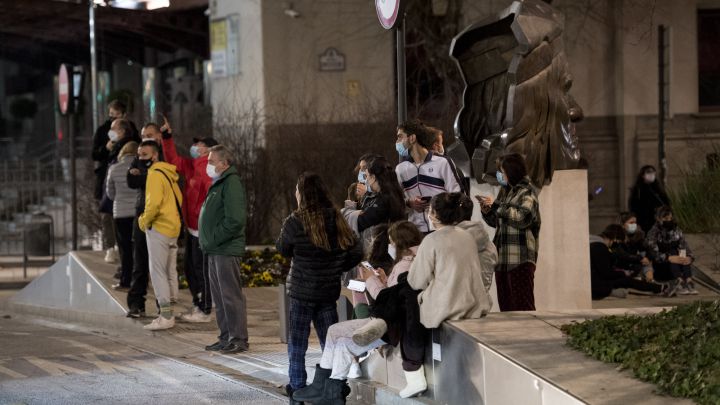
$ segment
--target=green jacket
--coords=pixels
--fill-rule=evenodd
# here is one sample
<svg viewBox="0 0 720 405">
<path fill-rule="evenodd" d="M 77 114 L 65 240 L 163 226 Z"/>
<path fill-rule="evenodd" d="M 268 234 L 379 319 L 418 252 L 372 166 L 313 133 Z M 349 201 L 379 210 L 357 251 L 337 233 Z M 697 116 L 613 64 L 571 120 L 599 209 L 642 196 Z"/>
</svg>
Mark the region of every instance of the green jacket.
<svg viewBox="0 0 720 405">
<path fill-rule="evenodd" d="M 230 256 L 243 256 L 245 251 L 246 203 L 245 192 L 235 167 L 230 167 L 211 186 L 201 209 L 199 220 L 199 242 L 201 250 L 206 254 Z"/>
</svg>

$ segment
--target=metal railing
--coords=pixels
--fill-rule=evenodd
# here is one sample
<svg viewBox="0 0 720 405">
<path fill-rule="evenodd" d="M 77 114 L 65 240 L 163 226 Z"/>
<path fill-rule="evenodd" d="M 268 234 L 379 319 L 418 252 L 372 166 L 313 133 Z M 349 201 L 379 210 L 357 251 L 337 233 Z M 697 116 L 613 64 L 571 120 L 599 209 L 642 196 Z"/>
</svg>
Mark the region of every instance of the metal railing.
<svg viewBox="0 0 720 405">
<path fill-rule="evenodd" d="M 68 177 L 64 176 L 60 160 L 51 148 L 42 148 L 44 153 L 31 161 L 22 160 L 15 162 L 3 161 L 0 165 L 0 255 L 9 256 L 49 256 L 67 251 L 71 235 L 71 217 L 68 201 L 70 191 Z"/>
</svg>

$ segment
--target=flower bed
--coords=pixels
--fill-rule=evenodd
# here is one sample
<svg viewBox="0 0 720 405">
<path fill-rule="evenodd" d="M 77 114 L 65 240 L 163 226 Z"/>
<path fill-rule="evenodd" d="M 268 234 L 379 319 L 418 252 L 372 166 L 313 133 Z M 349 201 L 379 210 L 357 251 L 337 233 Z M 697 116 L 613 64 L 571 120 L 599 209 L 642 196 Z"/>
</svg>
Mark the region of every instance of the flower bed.
<svg viewBox="0 0 720 405">
<path fill-rule="evenodd" d="M 565 325 L 561 328 L 568 336 L 568 345 L 599 360 L 611 363 L 620 363 L 620 368 L 631 370 L 637 378 L 656 384 L 663 392 L 673 396 L 690 398 L 701 404 L 720 404 L 720 301 L 709 302 L 698 302 L 648 316 L 611 316 L 579 323 Z"/>
<path fill-rule="evenodd" d="M 245 255 L 241 264 L 241 273 L 245 287 L 276 286 L 281 283 L 284 283 L 290 268 L 290 261 L 272 249 L 267 248 L 263 250 L 248 250 Z"/>
</svg>

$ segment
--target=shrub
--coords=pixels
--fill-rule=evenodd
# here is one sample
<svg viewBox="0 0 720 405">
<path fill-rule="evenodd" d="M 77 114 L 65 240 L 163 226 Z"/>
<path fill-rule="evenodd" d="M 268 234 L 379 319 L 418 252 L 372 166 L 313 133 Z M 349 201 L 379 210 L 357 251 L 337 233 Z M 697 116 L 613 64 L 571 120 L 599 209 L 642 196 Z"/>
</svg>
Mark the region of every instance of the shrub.
<svg viewBox="0 0 720 405">
<path fill-rule="evenodd" d="M 698 302 L 648 316 L 611 316 L 579 323 L 563 325 L 562 330 L 569 337 L 566 344 L 601 361 L 621 364 L 621 368 L 630 369 L 636 377 L 655 384 L 664 392 L 672 396 L 690 398 L 701 404 L 720 404 L 720 318 L 720 301 L 708 302 Z"/>
<path fill-rule="evenodd" d="M 720 201 L 717 197 L 720 193 L 720 169 L 712 167 L 707 167 L 697 171 L 684 173 L 686 178 L 682 184 L 668 191 L 673 207 L 674 216 L 684 231 L 688 233 L 720 233 Z"/>
</svg>

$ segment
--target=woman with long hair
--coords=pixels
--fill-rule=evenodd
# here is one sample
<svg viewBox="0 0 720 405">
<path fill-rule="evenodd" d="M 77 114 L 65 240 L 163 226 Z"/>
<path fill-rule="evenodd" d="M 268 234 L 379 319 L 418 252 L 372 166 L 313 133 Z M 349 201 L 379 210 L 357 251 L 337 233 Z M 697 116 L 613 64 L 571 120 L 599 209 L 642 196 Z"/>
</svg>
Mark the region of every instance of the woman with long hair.
<svg viewBox="0 0 720 405">
<path fill-rule="evenodd" d="M 290 383 L 286 388 L 291 404 L 296 403 L 292 398 L 292 393 L 306 385 L 305 355 L 312 322 L 323 348 L 328 327 L 338 321 L 338 317 L 335 304 L 340 294 L 340 278 L 342 274 L 357 265 L 362 257 L 362 250 L 350 227 L 330 199 L 327 188 L 318 174 L 306 172 L 299 177 L 295 191 L 298 207 L 285 221 L 276 245 L 279 253 L 293 260 L 287 280 L 287 293 L 289 297 L 289 327 L 288 346 Z"/>
<path fill-rule="evenodd" d="M 393 222 L 407 218 L 404 199 L 404 193 L 397 179 L 394 167 L 383 157 L 376 157 L 368 162 L 367 170 L 366 185 L 372 193 L 372 197 L 365 200 L 361 209 L 346 208 L 342 212 L 359 235 L 367 229 L 378 224 Z"/>
<path fill-rule="evenodd" d="M 484 221 L 491 227 L 496 229 L 494 243 L 498 250 L 499 258 L 495 273 L 499 307 L 501 311 L 535 311 L 534 290 L 534 273 L 536 268 L 540 221 L 539 205 L 537 191 L 530 180 L 523 155 L 513 153 L 502 156 L 498 161 L 498 166 L 496 175 L 498 182 L 502 187 L 496 199 L 491 196 L 476 196 L 480 203 Z"/>
<path fill-rule="evenodd" d="M 294 393 L 294 400 L 299 401 L 317 403 L 345 403 L 346 393 L 341 391 L 352 368 L 353 358 L 389 342 L 384 341 L 379 337 L 364 345 L 357 345 L 351 338 L 356 330 L 371 322 L 371 319 L 355 319 L 332 325 L 328 331 L 326 342 L 320 362 L 316 367 L 313 384 Z M 395 222 L 386 230 L 390 243 L 386 250 L 392 257 L 392 271 L 386 276 L 383 268 L 377 268 L 377 273 L 367 269 L 361 270 L 361 278 L 366 282 L 366 292 L 375 298 L 385 289 L 397 285 L 399 277 L 407 272 L 411 265 L 417 251 L 417 247 L 422 239 L 422 235 L 414 224 L 406 220 Z"/>
<path fill-rule="evenodd" d="M 670 200 L 662 184 L 657 177 L 656 168 L 650 165 L 646 165 L 641 168 L 637 176 L 635 183 L 630 191 L 629 203 L 629 210 L 633 212 L 637 215 L 637 222 L 644 232 L 649 232 L 651 228 L 655 225 L 656 211 L 659 207 L 670 205 Z"/>
<path fill-rule="evenodd" d="M 376 156 L 367 161 L 367 172 L 365 183 L 369 191 L 365 198 L 361 209 L 355 209 L 351 207 L 345 208 L 342 212 L 353 230 L 359 235 L 365 254 L 370 253 L 373 229 L 378 226 L 407 218 L 403 191 L 399 183 L 393 166 L 389 164 L 384 157 Z M 368 300 L 364 294 L 353 291 L 352 295 L 356 318 L 365 318 L 369 315 L 368 308 Z M 355 277 L 358 275 L 353 273 L 349 277 Z"/>
</svg>

